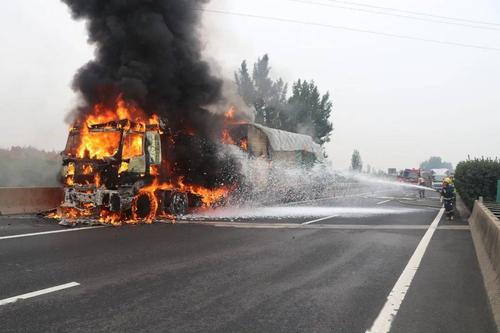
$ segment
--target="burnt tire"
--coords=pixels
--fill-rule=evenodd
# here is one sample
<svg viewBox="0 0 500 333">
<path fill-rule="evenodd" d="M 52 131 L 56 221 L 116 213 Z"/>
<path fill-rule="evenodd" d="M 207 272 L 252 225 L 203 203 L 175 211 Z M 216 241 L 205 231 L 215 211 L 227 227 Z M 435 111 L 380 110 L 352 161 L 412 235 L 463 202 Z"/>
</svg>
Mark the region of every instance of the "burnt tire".
<svg viewBox="0 0 500 333">
<path fill-rule="evenodd" d="M 144 193 L 140 193 L 133 199 L 132 206 L 132 216 L 135 220 L 142 221 L 151 222 L 156 215 L 156 211 L 157 205 L 156 199 L 152 193 L 146 192 Z"/>
<path fill-rule="evenodd" d="M 187 194 L 182 192 L 165 192 L 164 195 L 163 205 L 163 209 L 166 214 L 170 214 L 175 216 L 184 215 L 187 213 L 189 201 Z"/>
</svg>

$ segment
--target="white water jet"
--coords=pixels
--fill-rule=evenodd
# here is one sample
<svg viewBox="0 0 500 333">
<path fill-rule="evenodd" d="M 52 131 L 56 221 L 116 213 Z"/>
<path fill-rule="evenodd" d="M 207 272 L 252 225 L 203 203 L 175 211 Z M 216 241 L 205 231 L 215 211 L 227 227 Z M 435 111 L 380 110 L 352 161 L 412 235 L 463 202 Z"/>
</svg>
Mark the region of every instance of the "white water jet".
<svg viewBox="0 0 500 333">
<path fill-rule="evenodd" d="M 394 208 L 362 207 L 332 207 L 310 206 L 273 206 L 271 207 L 260 207 L 257 209 L 250 207 L 238 208 L 234 207 L 220 208 L 187 215 L 182 219 L 194 219 L 198 220 L 215 219 L 246 219 L 269 218 L 318 218 L 335 215 L 339 217 L 362 217 L 382 215 L 404 214 L 418 211 L 419 210 L 408 208 Z"/>
<path fill-rule="evenodd" d="M 346 176 L 354 179 L 362 183 L 373 184 L 392 186 L 403 188 L 414 189 L 426 190 L 431 191 L 436 191 L 429 187 L 423 186 L 402 182 L 389 180 L 376 177 L 365 174 L 356 173 L 352 172 L 341 172 Z"/>
</svg>

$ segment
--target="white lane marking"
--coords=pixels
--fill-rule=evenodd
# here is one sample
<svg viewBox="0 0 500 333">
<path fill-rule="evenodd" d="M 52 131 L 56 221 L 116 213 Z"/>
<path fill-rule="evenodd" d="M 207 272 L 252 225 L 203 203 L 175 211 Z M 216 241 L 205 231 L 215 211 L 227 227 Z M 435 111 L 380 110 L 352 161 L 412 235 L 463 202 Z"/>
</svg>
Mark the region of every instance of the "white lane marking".
<svg viewBox="0 0 500 333">
<path fill-rule="evenodd" d="M 386 200 L 376 203 L 377 205 L 381 205 L 385 203 L 389 202 L 393 199 L 390 199 Z"/>
<path fill-rule="evenodd" d="M 76 282 L 72 282 L 64 284 L 44 289 L 28 293 L 1 300 L 0 301 L 0 306 L 6 304 L 13 303 L 19 300 L 23 300 L 50 293 L 77 286 L 81 285 L 80 284 Z"/>
<path fill-rule="evenodd" d="M 337 215 L 332 215 L 328 216 L 321 218 L 306 222 L 300 224 L 303 225 L 308 225 L 318 222 L 333 218 L 339 216 Z"/>
<path fill-rule="evenodd" d="M 216 223 L 210 225 L 214 227 L 227 228 L 243 228 L 270 229 L 322 229 L 345 230 L 424 230 L 429 227 L 425 225 L 354 225 L 356 224 L 348 225 L 322 224 L 303 225 L 301 224 L 252 224 L 238 223 L 240 224 L 231 224 Z"/>
<path fill-rule="evenodd" d="M 427 230 L 409 261 L 387 298 L 387 300 L 379 314 L 370 329 L 365 332 L 369 333 L 389 333 L 393 321 L 403 301 L 415 275 L 432 237 L 444 213 L 444 208 L 441 208 L 434 220 Z"/>
<path fill-rule="evenodd" d="M 79 231 L 88 230 L 99 228 L 104 228 L 107 226 L 95 226 L 93 227 L 87 227 L 70 229 L 58 230 L 42 232 L 33 233 L 21 234 L 5 236 L 0 236 L 0 240 L 12 239 L 17 238 L 30 237 L 34 236 L 51 234 L 69 232 Z"/>
</svg>

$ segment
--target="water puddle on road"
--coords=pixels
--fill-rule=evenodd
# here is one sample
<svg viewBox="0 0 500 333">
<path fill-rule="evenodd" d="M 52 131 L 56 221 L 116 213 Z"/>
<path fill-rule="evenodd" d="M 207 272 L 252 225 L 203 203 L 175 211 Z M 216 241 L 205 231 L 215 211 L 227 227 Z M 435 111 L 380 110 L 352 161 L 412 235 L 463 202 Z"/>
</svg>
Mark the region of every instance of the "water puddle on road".
<svg viewBox="0 0 500 333">
<path fill-rule="evenodd" d="M 418 211 L 417 209 L 403 208 L 377 208 L 355 207 L 333 207 L 295 206 L 291 207 L 281 206 L 274 206 L 270 207 L 220 208 L 187 215 L 182 220 L 190 220 L 225 219 L 233 220 L 240 219 L 258 219 L 266 218 L 273 219 L 296 218 L 318 218 L 330 216 L 347 217 L 365 217 L 379 215 L 388 215 L 409 213 Z"/>
</svg>

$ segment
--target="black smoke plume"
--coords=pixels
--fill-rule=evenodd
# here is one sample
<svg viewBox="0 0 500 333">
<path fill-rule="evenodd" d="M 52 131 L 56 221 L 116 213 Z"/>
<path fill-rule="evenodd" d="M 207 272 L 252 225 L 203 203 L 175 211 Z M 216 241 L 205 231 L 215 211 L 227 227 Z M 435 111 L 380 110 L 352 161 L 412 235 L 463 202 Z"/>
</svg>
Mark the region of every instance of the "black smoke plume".
<svg viewBox="0 0 500 333">
<path fill-rule="evenodd" d="M 97 103 L 112 105 L 120 94 L 126 100 L 134 102 L 149 114 L 158 114 L 175 134 L 187 129 L 196 133 L 196 140 L 180 140 L 170 152 L 169 162 L 176 166 L 176 172 L 191 181 L 207 186 L 215 186 L 228 180 L 223 170 L 234 163 L 217 157 L 215 146 L 215 137 L 221 124 L 221 119 L 205 110 L 205 106 L 218 103 L 221 99 L 222 80 L 212 75 L 208 64 L 201 59 L 202 48 L 199 23 L 201 14 L 199 9 L 210 0 L 63 0 L 70 8 L 75 19 L 86 19 L 88 26 L 89 42 L 96 47 L 95 59 L 81 68 L 74 78 L 73 87 L 83 98 L 83 105 L 77 109 L 77 118 L 84 115 Z"/>
</svg>

